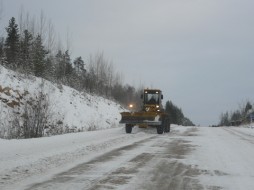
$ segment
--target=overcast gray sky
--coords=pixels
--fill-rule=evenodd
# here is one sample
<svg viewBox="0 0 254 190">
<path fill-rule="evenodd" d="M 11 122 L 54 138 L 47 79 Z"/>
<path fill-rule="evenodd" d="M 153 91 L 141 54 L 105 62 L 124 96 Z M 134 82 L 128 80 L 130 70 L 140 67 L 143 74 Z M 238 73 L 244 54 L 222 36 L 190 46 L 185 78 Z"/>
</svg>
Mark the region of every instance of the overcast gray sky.
<svg viewBox="0 0 254 190">
<path fill-rule="evenodd" d="M 239 105 L 247 100 L 254 102 L 254 10 L 254 0 L 248 0 L 71 0 L 2 0 L 3 10 L 1 28 L 6 27 L 11 16 L 18 18 L 21 7 L 32 16 L 39 17 L 41 11 L 53 22 L 56 32 L 64 39 L 68 32 L 71 43 L 72 57 L 81 56 L 86 60 L 90 54 L 94 54 L 102 50 L 106 58 L 113 61 L 115 68 L 123 73 L 125 82 L 137 86 L 142 83 L 147 87 L 160 88 L 164 93 L 164 103 L 168 100 L 172 100 L 177 106 L 181 107 L 185 115 L 191 119 L 195 124 L 206 125 L 217 124 L 219 120 L 219 115 L 223 112 L 237 109 Z"/>
</svg>

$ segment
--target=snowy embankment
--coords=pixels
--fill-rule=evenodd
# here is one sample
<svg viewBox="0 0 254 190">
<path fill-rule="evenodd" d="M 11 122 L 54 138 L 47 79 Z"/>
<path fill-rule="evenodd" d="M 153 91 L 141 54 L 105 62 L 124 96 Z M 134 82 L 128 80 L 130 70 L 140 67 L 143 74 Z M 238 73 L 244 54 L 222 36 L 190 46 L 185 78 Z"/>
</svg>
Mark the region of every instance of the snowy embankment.
<svg viewBox="0 0 254 190">
<path fill-rule="evenodd" d="M 48 99 L 48 105 L 49 125 L 57 125 L 62 128 L 63 131 L 67 129 L 70 131 L 83 131 L 108 128 L 117 127 L 120 117 L 120 113 L 123 109 L 120 105 L 107 99 L 86 93 L 81 93 L 69 87 L 51 83 L 51 82 L 34 77 L 21 74 L 8 70 L 2 66 L 0 66 L 0 113 L 1 111 L 0 120 L 0 137 L 4 137 L 8 131 L 7 127 L 11 125 L 11 120 L 13 120 L 14 115 L 21 114 L 23 108 L 26 103 L 30 101 L 35 101 L 40 92 L 47 95 Z"/>
<path fill-rule="evenodd" d="M 254 126 L 254 122 L 248 124 L 242 125 L 239 127 L 252 128 L 253 130 Z"/>
</svg>

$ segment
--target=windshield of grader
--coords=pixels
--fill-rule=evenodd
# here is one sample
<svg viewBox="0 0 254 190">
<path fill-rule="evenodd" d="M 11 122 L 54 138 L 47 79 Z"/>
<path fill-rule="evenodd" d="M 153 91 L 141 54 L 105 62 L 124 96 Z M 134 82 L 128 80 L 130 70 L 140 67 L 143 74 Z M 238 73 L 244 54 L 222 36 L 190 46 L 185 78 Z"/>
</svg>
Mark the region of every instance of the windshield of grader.
<svg viewBox="0 0 254 190">
<path fill-rule="evenodd" d="M 145 93 L 144 98 L 144 104 L 159 104 L 159 98 L 160 94 L 158 93 Z"/>
</svg>

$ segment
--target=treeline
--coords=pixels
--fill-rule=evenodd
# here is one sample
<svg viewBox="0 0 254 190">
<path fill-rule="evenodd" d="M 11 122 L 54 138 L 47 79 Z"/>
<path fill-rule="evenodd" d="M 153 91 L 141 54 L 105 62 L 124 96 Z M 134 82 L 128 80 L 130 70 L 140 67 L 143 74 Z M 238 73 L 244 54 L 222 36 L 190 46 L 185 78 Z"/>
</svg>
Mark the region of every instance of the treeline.
<svg viewBox="0 0 254 190">
<path fill-rule="evenodd" d="M 254 120 L 253 115 L 254 117 L 254 111 L 253 109 L 254 105 L 250 102 L 248 101 L 244 104 L 240 105 L 238 109 L 234 110 L 236 111 L 222 113 L 220 117 L 219 126 L 237 126 L 242 124 L 246 124 L 250 123 Z"/>
<path fill-rule="evenodd" d="M 179 108 L 170 101 L 167 101 L 166 103 L 165 110 L 168 114 L 169 112 L 170 122 L 172 124 L 174 124 L 186 126 L 194 126 L 193 122 L 191 120 L 184 116 L 184 114 L 182 112 L 181 108 Z"/>
<path fill-rule="evenodd" d="M 46 20 L 42 14 L 37 25 L 34 20 L 29 19 L 29 17 L 25 19 L 21 16 L 20 21 L 20 25 L 16 24 L 16 20 L 13 16 L 9 21 L 9 25 L 5 28 L 7 35 L 0 38 L 0 64 L 8 68 L 25 74 L 32 75 L 46 79 L 54 83 L 66 85 L 80 91 L 85 91 L 92 94 L 96 94 L 110 99 L 114 99 L 122 104 L 127 105 L 130 99 L 139 99 L 136 98 L 138 90 L 129 85 L 123 85 L 123 78 L 121 74 L 117 73 L 114 69 L 113 64 L 104 57 L 103 53 L 98 53 L 89 57 L 87 61 L 84 61 L 80 55 L 72 60 L 68 49 L 64 50 L 59 45 L 56 49 L 53 26 L 51 23 L 46 24 Z"/>
</svg>

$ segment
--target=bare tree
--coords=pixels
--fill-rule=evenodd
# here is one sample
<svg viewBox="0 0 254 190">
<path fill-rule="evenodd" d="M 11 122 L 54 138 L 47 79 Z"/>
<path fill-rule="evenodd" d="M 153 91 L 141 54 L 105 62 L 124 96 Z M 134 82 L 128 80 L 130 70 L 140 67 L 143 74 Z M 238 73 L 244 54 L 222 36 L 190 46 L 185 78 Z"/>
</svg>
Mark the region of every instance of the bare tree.
<svg viewBox="0 0 254 190">
<path fill-rule="evenodd" d="M 29 105 L 27 102 L 25 105 L 23 119 L 23 130 L 24 138 L 42 137 L 44 133 L 45 126 L 47 125 L 49 115 L 48 110 L 49 106 L 48 102 L 48 98 L 47 95 L 42 92 L 40 92 L 37 98 L 32 105 Z"/>
<path fill-rule="evenodd" d="M 71 38 L 69 28 L 67 28 L 66 32 L 67 30 L 66 35 L 66 50 L 68 50 L 68 51 L 71 56 Z"/>
<path fill-rule="evenodd" d="M 108 88 L 106 92 L 107 93 L 106 96 L 108 97 L 112 95 L 113 80 L 114 78 L 114 69 L 112 61 L 108 66 L 107 68 L 108 80 L 108 85 L 107 83 Z"/>
<path fill-rule="evenodd" d="M 44 14 L 42 10 L 41 9 L 40 17 L 38 23 L 39 27 L 38 25 L 38 30 L 40 31 L 36 32 L 43 38 L 41 39 L 45 39 L 46 28 L 45 27 L 46 23 L 46 19 Z"/>
<path fill-rule="evenodd" d="M 56 48 L 55 41 L 55 34 L 54 27 L 50 19 L 48 23 L 48 26 L 47 30 L 48 28 L 47 37 L 47 42 L 46 46 L 50 53 L 51 54 L 56 53 L 55 48 Z"/>
<path fill-rule="evenodd" d="M 21 37 L 23 37 L 23 31 L 27 29 L 25 25 L 24 10 L 23 5 L 22 7 L 21 5 L 18 19 L 19 25 L 19 30 L 21 34 Z"/>
<path fill-rule="evenodd" d="M 2 0 L 0 2 L 0 22 L 2 19 L 3 13 L 4 7 L 3 9 L 3 4 Z"/>
<path fill-rule="evenodd" d="M 115 75 L 113 64 L 106 59 L 105 58 L 103 53 L 98 53 L 94 55 L 90 55 L 89 63 L 88 65 L 89 67 L 88 72 L 93 79 L 91 82 L 93 81 L 94 85 L 95 92 L 101 95 L 104 95 L 108 97 L 111 95 L 112 88 L 114 84 L 115 78 L 117 81 L 120 77 L 116 74 Z"/>
</svg>

